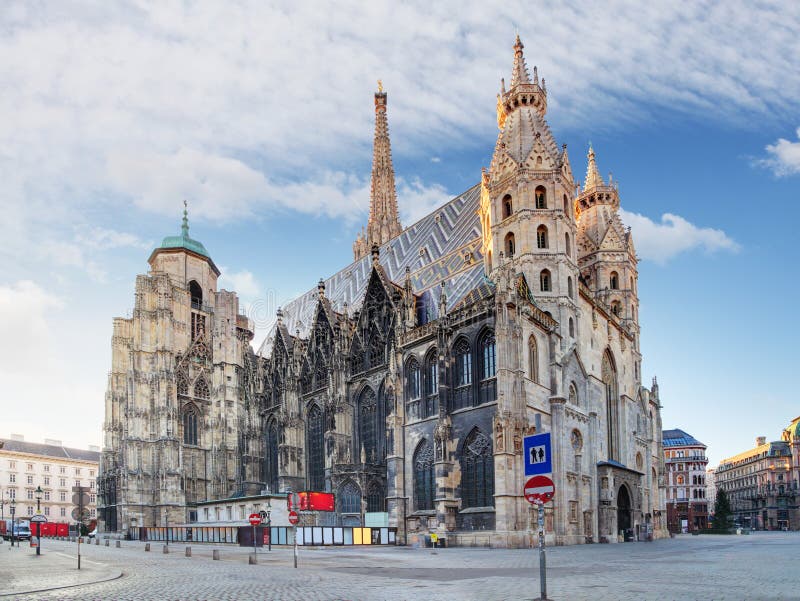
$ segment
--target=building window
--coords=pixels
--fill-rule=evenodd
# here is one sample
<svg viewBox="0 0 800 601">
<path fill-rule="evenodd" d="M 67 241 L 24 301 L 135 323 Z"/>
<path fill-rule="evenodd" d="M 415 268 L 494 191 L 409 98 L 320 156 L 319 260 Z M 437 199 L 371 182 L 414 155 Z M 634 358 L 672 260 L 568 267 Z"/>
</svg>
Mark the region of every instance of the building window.
<svg viewBox="0 0 800 601">
<path fill-rule="evenodd" d="M 43 481 L 44 485 L 50 485 L 50 478 L 49 476 L 45 476 L 44 478 L 43 476 Z"/>
<path fill-rule="evenodd" d="M 65 487 L 66 485 L 66 480 L 65 478 L 61 478 L 60 477 L 59 482 L 60 487 Z"/>
<path fill-rule="evenodd" d="M 267 431 L 266 452 L 265 471 L 266 469 L 265 481 L 272 493 L 277 493 L 279 489 L 278 454 L 278 430 L 276 422 L 273 419 L 268 426 Z"/>
<path fill-rule="evenodd" d="M 506 257 L 512 258 L 515 253 L 515 238 L 513 233 L 508 233 L 505 238 L 504 248 L 506 253 Z"/>
<path fill-rule="evenodd" d="M 62 507 L 60 509 L 60 516 L 62 517 L 66 516 L 66 508 Z"/>
<path fill-rule="evenodd" d="M 194 388 L 194 397 L 202 399 L 209 399 L 209 388 L 208 384 L 205 379 L 205 377 L 201 375 L 196 382 Z"/>
<path fill-rule="evenodd" d="M 616 300 L 611 302 L 611 310 L 614 315 L 618 317 L 621 317 L 622 311 L 622 309 L 620 301 Z"/>
<path fill-rule="evenodd" d="M 309 489 L 313 491 L 325 491 L 324 420 L 323 410 L 316 404 L 312 404 L 308 410 L 307 423 L 308 481 Z M 277 464 L 273 468 L 276 473 L 272 478 L 277 481 Z M 275 492 L 277 492 L 277 482 L 275 482 Z M 275 452 L 277 462 L 277 443 Z"/>
<path fill-rule="evenodd" d="M 34 497 L 34 491 L 29 489 L 29 490 L 25 491 L 27 492 L 27 499 L 32 500 Z"/>
<path fill-rule="evenodd" d="M 433 502 L 435 490 L 434 467 L 433 449 L 427 439 L 423 439 L 418 445 L 413 457 L 414 507 L 417 510 L 431 510 L 435 508 Z"/>
<path fill-rule="evenodd" d="M 535 190 L 535 209 L 547 209 L 546 191 L 543 186 L 538 186 Z"/>
<path fill-rule="evenodd" d="M 472 355 L 469 343 L 466 338 L 460 337 L 454 346 L 453 350 L 453 354 L 455 358 L 455 388 L 453 392 L 453 409 L 460 409 L 471 405 L 472 393 Z"/>
<path fill-rule="evenodd" d="M 545 269 L 540 272 L 540 290 L 543 292 L 547 292 L 551 291 L 551 275 L 549 270 Z"/>
<path fill-rule="evenodd" d="M 46 501 L 50 501 L 50 495 L 51 495 L 50 491 L 45 491 L 44 494 L 44 500 Z"/>
<path fill-rule="evenodd" d="M 59 497 L 60 495 L 60 500 L 61 502 L 65 502 L 66 500 L 66 492 L 61 491 Z"/>
<path fill-rule="evenodd" d="M 569 501 L 569 521 L 575 524 L 578 520 L 578 501 Z"/>
<path fill-rule="evenodd" d="M 571 276 L 568 276 L 567 280 L 568 288 L 568 295 L 570 298 L 574 298 L 573 283 Z"/>
<path fill-rule="evenodd" d="M 548 249 L 548 232 L 546 226 L 540 225 L 537 229 L 537 248 L 542 249 Z"/>
<path fill-rule="evenodd" d="M 81 487 L 81 480 L 77 479 L 74 482 L 74 486 L 77 487 Z"/>
<path fill-rule="evenodd" d="M 9 497 L 12 499 L 16 499 L 16 489 L 9 489 L 8 492 Z"/>
<path fill-rule="evenodd" d="M 34 512 L 34 510 L 33 506 L 28 506 L 27 509 L 27 515 L 29 516 L 33 516 Z"/>
<path fill-rule="evenodd" d="M 574 338 L 575 334 L 574 321 L 572 317 L 569 317 L 568 324 L 569 336 Z"/>
<path fill-rule="evenodd" d="M 188 396 L 189 390 L 188 379 L 184 373 L 180 372 L 177 376 L 177 381 L 176 386 L 178 395 Z"/>
<path fill-rule="evenodd" d="M 27 466 L 27 471 L 33 471 L 34 467 L 34 464 L 30 463 L 28 463 Z"/>
<path fill-rule="evenodd" d="M 377 407 L 375 392 L 370 388 L 366 386 L 359 396 L 358 409 L 358 416 L 360 444 L 360 450 L 363 450 L 367 462 L 372 463 L 376 462 L 378 458 L 377 448 L 378 440 Z"/>
<path fill-rule="evenodd" d="M 510 217 L 513 213 L 513 209 L 512 198 L 509 194 L 503 197 L 503 219 Z"/>
<path fill-rule="evenodd" d="M 13 460 L 9 460 L 9 469 L 16 469 L 16 461 Z"/>
<path fill-rule="evenodd" d="M 10 473 L 9 476 L 9 483 L 16 483 L 16 474 L 14 473 Z"/>
<path fill-rule="evenodd" d="M 94 477 L 95 476 L 95 472 L 96 471 L 92 470 L 91 469 L 89 473 L 90 477 Z"/>
<path fill-rule="evenodd" d="M 416 359 L 412 357 L 406 362 L 406 392 L 408 400 L 414 400 L 419 399 L 421 395 L 420 374 L 419 364 Z"/>
<path fill-rule="evenodd" d="M 619 277 L 617 272 L 616 271 L 612 271 L 610 275 L 610 288 L 615 290 L 619 289 Z"/>
<path fill-rule="evenodd" d="M 571 382 L 569 386 L 568 393 L 568 398 L 569 402 L 576 406 L 579 405 L 579 400 L 577 388 L 574 382 Z"/>
<path fill-rule="evenodd" d="M 49 516 L 50 514 L 50 507 L 45 506 L 43 511 L 45 516 Z"/>
<path fill-rule="evenodd" d="M 462 508 L 494 506 L 494 478 L 492 445 L 491 440 L 476 427 L 468 436 L 464 443 L 461 456 L 461 467 L 462 471 L 461 486 Z"/>
<path fill-rule="evenodd" d="M 385 504 L 386 497 L 384 489 L 379 483 L 374 482 L 369 486 L 366 498 L 367 506 L 367 512 L 386 512 L 386 502 Z"/>
<path fill-rule="evenodd" d="M 607 350 L 603 356 L 601 368 L 601 375 L 605 388 L 606 412 L 606 419 L 607 425 L 606 442 L 609 460 L 618 460 L 618 450 L 619 446 L 618 435 L 618 402 L 617 373 L 611 352 Z"/>
<path fill-rule="evenodd" d="M 428 417 L 434 415 L 438 412 L 438 369 L 437 352 L 435 348 L 426 355 L 425 362 L 425 399 L 423 413 L 422 417 Z"/>
<path fill-rule="evenodd" d="M 570 216 L 570 211 L 569 200 L 566 194 L 564 194 L 563 197 L 563 209 L 564 213 L 568 216 Z"/>
<path fill-rule="evenodd" d="M 32 475 L 28 475 L 26 479 L 27 480 L 27 484 L 33 484 L 33 477 Z"/>
<path fill-rule="evenodd" d="M 44 472 L 49 473 L 50 471 L 50 465 L 46 464 L 44 466 Z"/>
<path fill-rule="evenodd" d="M 539 384 L 538 348 L 537 343 L 534 335 L 531 335 L 528 340 L 529 364 L 529 373 L 530 379 Z"/>
<path fill-rule="evenodd" d="M 493 332 L 487 332 L 481 339 L 480 347 L 481 351 L 481 372 L 482 380 L 486 380 L 495 377 L 496 372 L 495 351 L 495 337 Z"/>
<path fill-rule="evenodd" d="M 198 419 L 197 412 L 190 406 L 184 409 L 183 418 L 183 443 L 186 445 L 198 446 Z"/>
<path fill-rule="evenodd" d="M 361 491 L 357 484 L 352 481 L 349 481 L 344 484 L 340 490 L 340 513 L 361 513 Z"/>
<path fill-rule="evenodd" d="M 565 233 L 565 251 L 568 257 L 571 256 L 571 243 L 569 233 Z"/>
<path fill-rule="evenodd" d="M 60 466 L 59 469 L 59 473 L 61 474 L 65 474 L 66 472 L 66 467 L 64 466 Z"/>
</svg>

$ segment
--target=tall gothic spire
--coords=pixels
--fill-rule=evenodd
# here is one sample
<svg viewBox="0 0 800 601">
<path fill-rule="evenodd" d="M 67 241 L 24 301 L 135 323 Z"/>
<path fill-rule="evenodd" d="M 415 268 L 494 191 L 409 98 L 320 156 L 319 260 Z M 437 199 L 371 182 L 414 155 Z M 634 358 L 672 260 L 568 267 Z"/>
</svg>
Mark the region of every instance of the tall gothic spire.
<svg viewBox="0 0 800 601">
<path fill-rule="evenodd" d="M 376 118 L 371 179 L 370 211 L 366 231 L 359 234 L 353 246 L 355 261 L 367 254 L 373 244 L 382 245 L 402 233 L 402 227 L 399 220 L 394 173 L 386 112 L 387 102 L 387 95 L 383 90 L 382 83 L 378 81 L 378 90 L 374 96 Z"/>
<path fill-rule="evenodd" d="M 604 182 L 598 170 L 595 159 L 595 153 L 590 142 L 588 156 L 587 154 L 588 160 L 587 172 L 583 190 L 589 190 L 599 186 L 603 186 Z"/>
<path fill-rule="evenodd" d="M 523 52 L 524 47 L 518 34 L 517 34 L 514 46 L 514 61 L 512 73 L 511 88 L 513 89 L 516 85 L 523 84 L 531 84 Z"/>
</svg>

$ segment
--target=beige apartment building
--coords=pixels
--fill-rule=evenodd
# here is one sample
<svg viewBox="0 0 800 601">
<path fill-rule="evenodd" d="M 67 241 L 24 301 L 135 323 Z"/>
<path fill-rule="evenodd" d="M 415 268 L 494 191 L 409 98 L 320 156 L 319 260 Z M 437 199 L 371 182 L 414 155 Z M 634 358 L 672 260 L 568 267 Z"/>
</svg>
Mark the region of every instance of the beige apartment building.
<svg viewBox="0 0 800 601">
<path fill-rule="evenodd" d="M 72 516 L 74 487 L 85 487 L 89 495 L 88 517 L 93 520 L 96 516 L 96 480 L 100 456 L 99 448 L 90 446 L 88 450 L 64 447 L 60 440 L 45 439 L 44 443 L 26 442 L 23 436 L 14 434 L 9 439 L 0 439 L 0 493 L 2 513 L 6 519 L 10 518 L 10 503 L 14 499 L 16 509 L 15 518 L 29 518 L 35 514 L 37 506 L 37 488 L 41 487 L 40 502 L 42 512 L 50 522 L 66 523 L 75 521 Z"/>
</svg>

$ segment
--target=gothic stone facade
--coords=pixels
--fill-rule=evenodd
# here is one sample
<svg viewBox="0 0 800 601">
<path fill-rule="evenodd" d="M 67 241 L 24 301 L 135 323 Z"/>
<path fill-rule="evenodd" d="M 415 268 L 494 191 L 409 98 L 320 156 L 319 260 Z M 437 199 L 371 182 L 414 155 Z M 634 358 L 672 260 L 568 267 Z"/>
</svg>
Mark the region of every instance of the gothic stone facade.
<svg viewBox="0 0 800 601">
<path fill-rule="evenodd" d="M 255 355 L 249 349 L 250 328 L 238 313 L 235 294 L 216 290 L 213 263 L 168 239 L 151 261 L 151 274 L 138 280 L 134 319 L 115 321 L 114 364 L 108 396 L 103 476 L 108 510 L 116 509 L 116 528 L 156 520 L 161 506 L 174 509 L 169 519 L 190 519 L 193 501 L 261 491 L 322 490 L 336 492 L 337 514 L 315 516 L 321 523 L 362 524 L 366 513 L 385 513 L 403 542 L 435 530 L 455 544 L 528 545 L 535 525 L 533 508 L 523 499 L 522 437 L 535 432 L 552 432 L 556 497 L 547 509 L 547 535 L 556 545 L 619 540 L 619 532 L 647 528 L 655 537 L 665 534 L 660 405 L 656 386 L 649 390 L 641 384 L 636 257 L 632 237 L 620 220 L 618 188 L 600 177 L 591 150 L 584 188 L 577 188 L 565 147 L 558 147 L 545 119 L 547 94 L 544 82 L 529 76 L 518 38 L 510 88 L 498 94 L 497 114 L 499 133 L 491 163 L 478 184 L 398 234 L 386 225 L 397 221 L 384 92 L 376 93 L 376 137 L 369 225 L 354 246 L 356 261 L 278 311 L 276 324 Z M 202 338 L 195 340 L 191 324 L 193 276 L 214 300 Z M 160 260 L 161 255 L 190 260 L 197 273 L 178 272 Z M 208 383 L 208 392 L 195 390 L 199 378 Z"/>
</svg>

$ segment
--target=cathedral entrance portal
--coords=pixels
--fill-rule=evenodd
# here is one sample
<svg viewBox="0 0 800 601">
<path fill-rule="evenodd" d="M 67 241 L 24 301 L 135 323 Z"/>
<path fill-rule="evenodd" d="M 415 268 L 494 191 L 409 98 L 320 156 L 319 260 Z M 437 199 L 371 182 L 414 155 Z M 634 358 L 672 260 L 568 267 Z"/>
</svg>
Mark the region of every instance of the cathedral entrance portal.
<svg viewBox="0 0 800 601">
<path fill-rule="evenodd" d="M 631 522 L 631 500 L 627 486 L 623 485 L 619 488 L 617 496 L 617 526 L 618 532 L 622 534 L 625 540 L 632 540 L 632 536 L 630 537 L 629 531 L 632 527 Z"/>
</svg>

